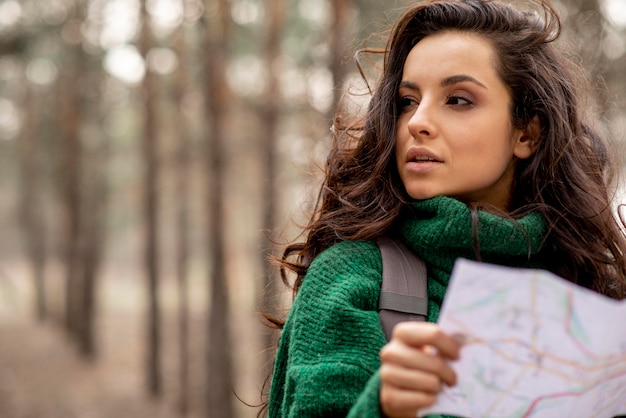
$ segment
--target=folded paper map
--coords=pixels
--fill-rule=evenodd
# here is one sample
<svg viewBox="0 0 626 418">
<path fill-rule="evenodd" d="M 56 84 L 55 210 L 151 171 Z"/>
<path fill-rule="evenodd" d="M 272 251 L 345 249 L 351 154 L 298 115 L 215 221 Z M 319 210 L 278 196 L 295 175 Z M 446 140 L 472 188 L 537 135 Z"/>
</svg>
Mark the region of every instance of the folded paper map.
<svg viewBox="0 0 626 418">
<path fill-rule="evenodd" d="M 459 382 L 454 388 L 445 387 L 434 406 L 419 412 L 419 418 L 431 414 L 446 414 L 469 418 L 549 418 L 560 417 L 603 418 L 626 415 L 626 301 L 616 301 L 575 285 L 546 271 L 510 268 L 464 260 L 457 260 L 438 322 L 443 331 L 449 334 L 462 334 L 465 339 L 460 360 L 452 363 Z"/>
</svg>

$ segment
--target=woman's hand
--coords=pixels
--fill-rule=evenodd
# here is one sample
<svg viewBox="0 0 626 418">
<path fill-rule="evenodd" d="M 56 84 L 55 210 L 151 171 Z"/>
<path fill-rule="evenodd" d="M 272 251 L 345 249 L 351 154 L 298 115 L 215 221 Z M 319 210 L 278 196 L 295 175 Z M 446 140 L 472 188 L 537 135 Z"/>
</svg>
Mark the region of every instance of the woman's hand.
<svg viewBox="0 0 626 418">
<path fill-rule="evenodd" d="M 381 380 L 380 403 L 383 414 L 390 418 L 416 417 L 417 411 L 421 408 L 432 405 L 442 388 L 442 383 L 451 386 L 456 385 L 456 374 L 446 360 L 458 360 L 461 344 L 450 336 L 443 333 L 436 324 L 424 322 L 405 322 L 399 324 L 394 328 L 391 341 L 381 349 L 380 355 L 381 361 L 380 376 Z"/>
</svg>

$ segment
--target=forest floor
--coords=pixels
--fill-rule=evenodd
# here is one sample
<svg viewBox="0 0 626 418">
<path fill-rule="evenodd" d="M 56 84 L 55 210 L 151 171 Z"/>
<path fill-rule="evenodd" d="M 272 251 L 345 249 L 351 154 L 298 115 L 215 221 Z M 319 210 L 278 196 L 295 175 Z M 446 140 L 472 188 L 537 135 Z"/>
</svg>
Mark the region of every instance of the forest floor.
<svg viewBox="0 0 626 418">
<path fill-rule="evenodd" d="M 88 418 L 121 417 L 174 417 L 173 411 L 161 402 L 152 401 L 140 391 L 141 385 L 136 379 L 123 365 L 100 362 L 89 363 L 79 359 L 73 348 L 58 330 L 52 327 L 27 320 L 13 318 L 8 324 L 3 317 L 0 344 L 0 417 L 7 418 Z"/>
<path fill-rule="evenodd" d="M 158 401 L 147 396 L 144 375 L 144 321 L 139 304 L 128 295 L 141 293 L 138 289 L 115 289 L 117 309 L 101 306 L 103 313 L 98 320 L 98 355 L 95 361 L 81 359 L 76 349 L 63 332 L 58 319 L 51 318 L 42 323 L 34 318 L 25 286 L 0 276 L 0 418 L 178 418 L 182 416 L 177 410 L 179 392 L 175 320 L 168 318 L 164 327 L 163 368 L 164 394 Z M 189 412 L 187 418 L 207 417 L 207 413 L 202 413 L 204 393 L 202 382 L 202 329 L 204 321 L 197 318 L 191 322 L 191 351 L 190 380 L 188 392 Z M 256 415 L 256 410 L 239 403 L 236 411 L 237 417 L 251 417 Z M 133 305 L 133 309 L 122 308 Z"/>
</svg>

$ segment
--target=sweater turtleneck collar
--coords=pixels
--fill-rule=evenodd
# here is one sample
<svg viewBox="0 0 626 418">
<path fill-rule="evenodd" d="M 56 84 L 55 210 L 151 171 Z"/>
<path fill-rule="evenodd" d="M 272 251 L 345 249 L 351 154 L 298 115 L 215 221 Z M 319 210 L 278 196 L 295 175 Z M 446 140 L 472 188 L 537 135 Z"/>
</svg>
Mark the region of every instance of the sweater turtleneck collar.
<svg viewBox="0 0 626 418">
<path fill-rule="evenodd" d="M 473 210 L 464 203 L 452 198 L 440 196 L 430 199 L 414 202 L 412 214 L 404 219 L 399 225 L 398 233 L 401 239 L 417 253 L 428 265 L 429 287 L 429 321 L 436 321 L 454 263 L 457 258 L 476 259 L 477 250 L 481 261 L 515 267 L 537 267 L 537 255 L 541 250 L 546 236 L 546 226 L 542 216 L 538 213 L 531 213 L 519 219 L 503 217 L 479 209 Z"/>
<path fill-rule="evenodd" d="M 476 247 L 479 252 L 481 261 L 502 264 L 503 260 L 507 265 L 515 258 L 515 264 L 525 265 L 532 256 L 540 251 L 545 237 L 545 224 L 540 213 L 531 213 L 519 219 L 506 218 L 478 209 L 472 215 L 472 209 L 464 203 L 452 198 L 440 196 L 430 199 L 413 202 L 413 215 L 400 224 L 400 233 L 406 243 L 428 262 L 443 267 L 453 263 L 457 257 L 476 259 Z"/>
</svg>

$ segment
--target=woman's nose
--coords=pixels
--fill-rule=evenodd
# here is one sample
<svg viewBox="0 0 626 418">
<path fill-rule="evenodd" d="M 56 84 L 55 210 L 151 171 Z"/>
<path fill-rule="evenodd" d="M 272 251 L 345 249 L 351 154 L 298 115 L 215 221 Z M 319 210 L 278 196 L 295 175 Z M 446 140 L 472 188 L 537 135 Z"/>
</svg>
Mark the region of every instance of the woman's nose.
<svg viewBox="0 0 626 418">
<path fill-rule="evenodd" d="M 434 120 L 435 116 L 433 106 L 428 101 L 422 100 L 420 104 L 418 105 L 408 121 L 408 127 L 409 131 L 414 138 L 420 136 L 425 137 L 433 137 L 435 134 L 435 127 Z"/>
</svg>

